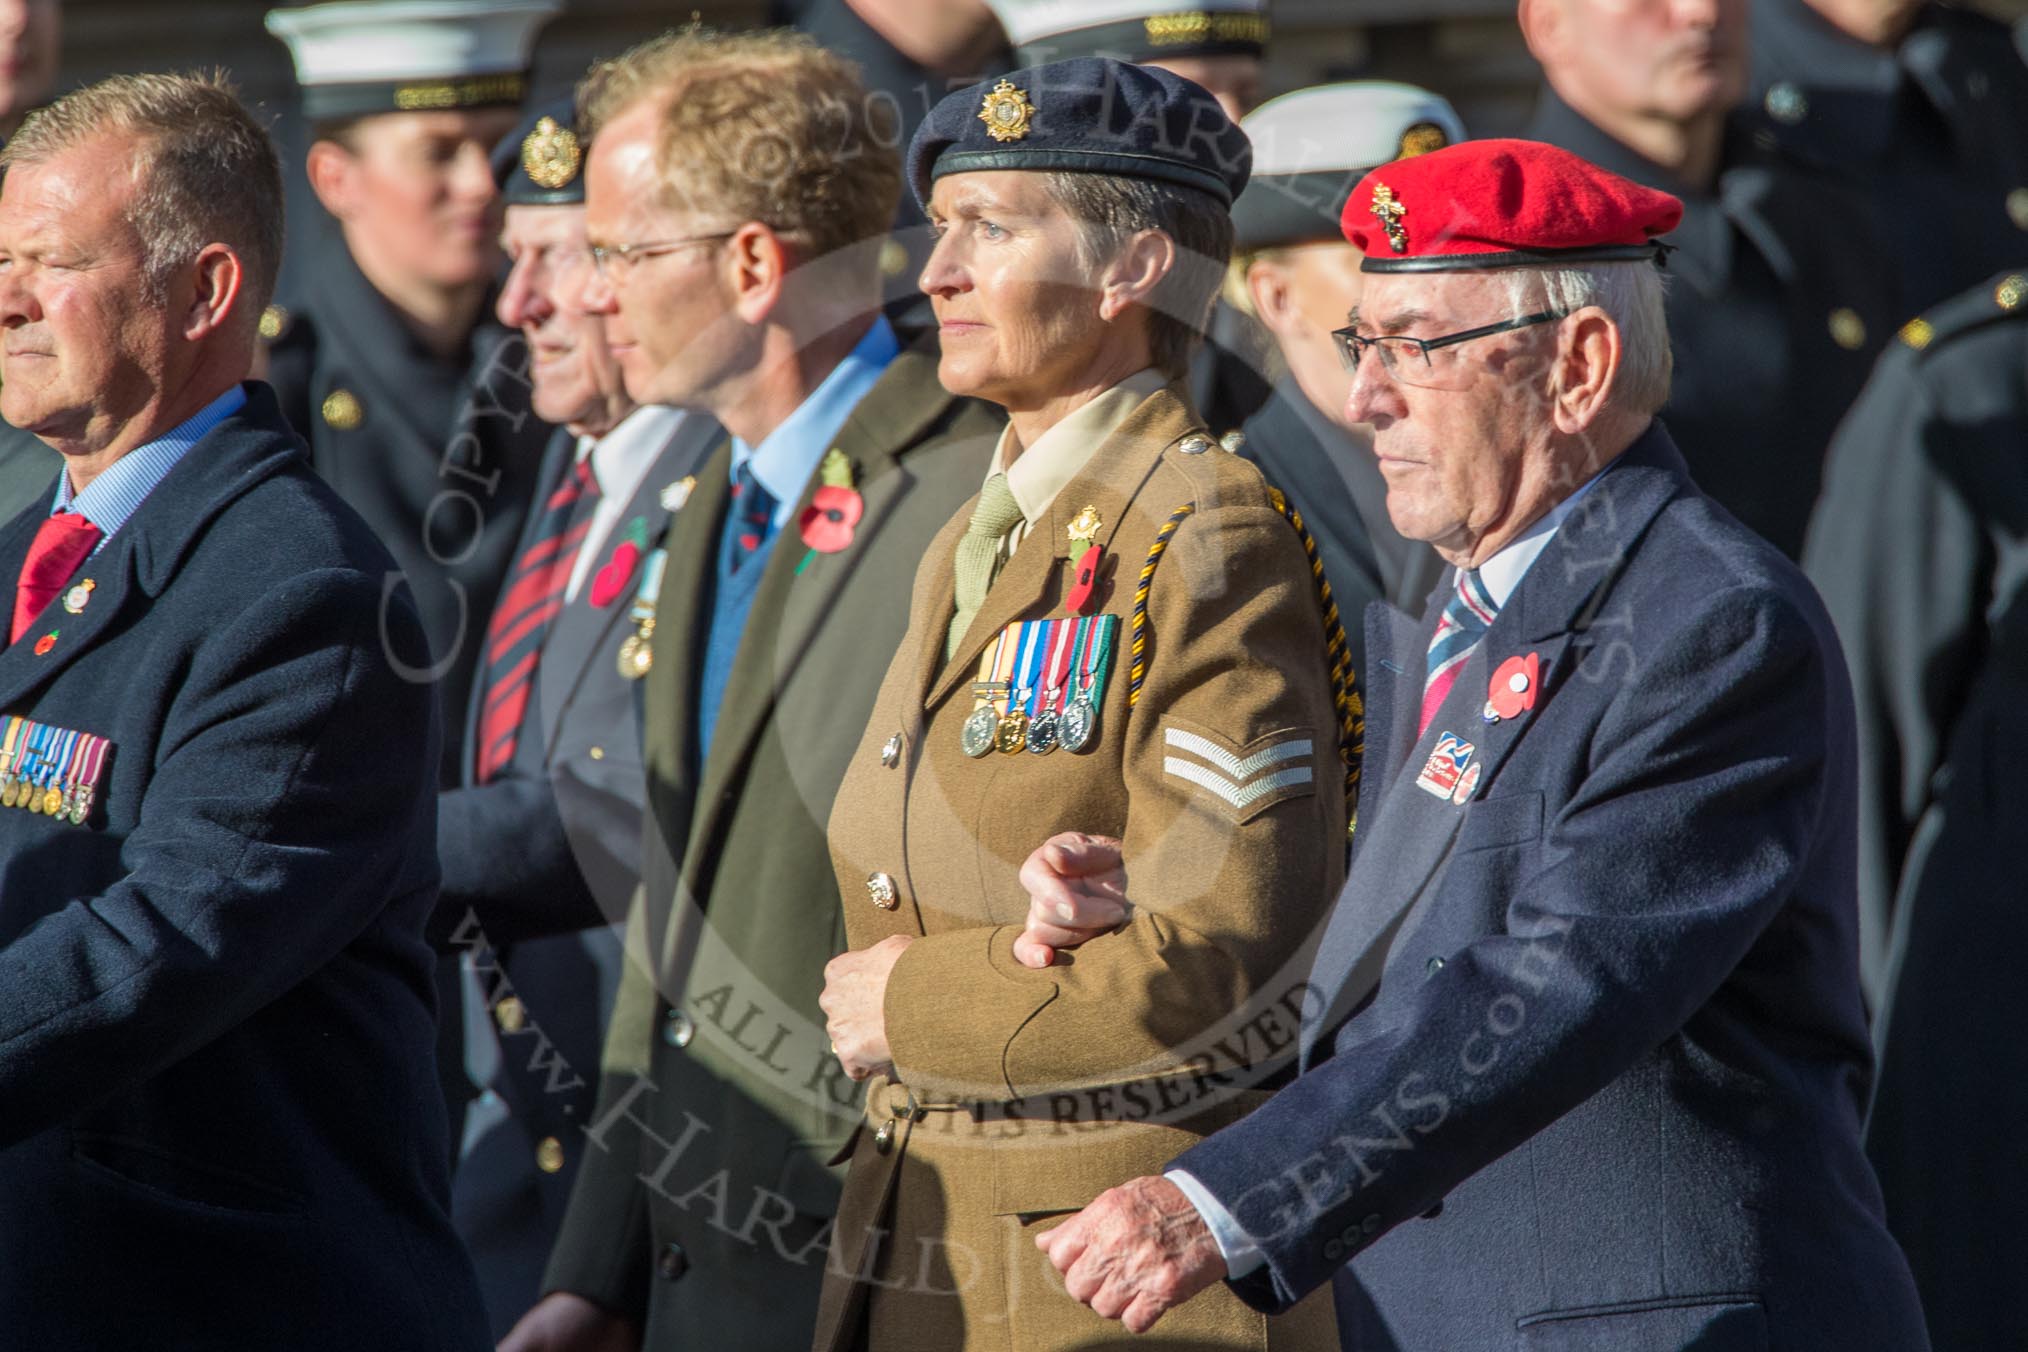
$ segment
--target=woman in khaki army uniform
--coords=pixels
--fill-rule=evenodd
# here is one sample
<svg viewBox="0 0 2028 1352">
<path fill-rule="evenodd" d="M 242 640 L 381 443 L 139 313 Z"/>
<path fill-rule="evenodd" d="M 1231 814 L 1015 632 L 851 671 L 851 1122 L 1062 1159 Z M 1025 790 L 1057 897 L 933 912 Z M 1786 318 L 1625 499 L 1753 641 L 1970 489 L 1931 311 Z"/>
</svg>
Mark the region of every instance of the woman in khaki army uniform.
<svg viewBox="0 0 2028 1352">
<path fill-rule="evenodd" d="M 830 1255 L 816 1348 L 1085 1348 L 1127 1336 L 1062 1294 L 1032 1237 L 1113 1184 L 1150 1171 L 1261 1100 L 1262 1078 L 1293 1053 L 1308 938 L 1342 880 L 1350 709 L 1327 660 L 1327 624 L 1306 547 L 1253 466 L 1218 449 L 1178 387 L 1232 238 L 1226 208 L 1247 176 L 1247 141 L 1201 89 L 1165 72 L 1089 58 L 1037 68 L 950 97 L 912 142 L 909 173 L 940 239 L 921 278 L 940 320 L 944 386 L 1002 404 L 1011 418 L 986 485 L 931 544 L 914 586 L 910 623 L 830 822 L 851 950 L 830 964 L 822 1002 L 837 1053 L 854 1078 L 871 1078 Z M 1118 836 L 1143 912 L 1044 971 L 1022 967 L 1011 951 L 1029 906 L 1017 869 L 1036 843 L 1067 828 Z M 1221 1291 L 1166 1320 L 1156 1336 L 1167 1347 L 1336 1347 L 1328 1305 L 1313 1302 L 1272 1323 Z"/>
</svg>

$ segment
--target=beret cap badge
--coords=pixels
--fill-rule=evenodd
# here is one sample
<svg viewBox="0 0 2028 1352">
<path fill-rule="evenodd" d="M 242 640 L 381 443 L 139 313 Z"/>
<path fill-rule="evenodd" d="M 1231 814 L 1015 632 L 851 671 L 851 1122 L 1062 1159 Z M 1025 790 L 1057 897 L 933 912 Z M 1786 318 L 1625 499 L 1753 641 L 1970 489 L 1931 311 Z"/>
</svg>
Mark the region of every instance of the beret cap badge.
<svg viewBox="0 0 2028 1352">
<path fill-rule="evenodd" d="M 529 179 L 542 188 L 553 190 L 564 188 L 576 178 L 582 163 L 582 151 L 578 138 L 572 130 L 562 126 L 553 117 L 542 117 L 522 143 L 522 164 Z"/>
<path fill-rule="evenodd" d="M 1026 94 L 1003 78 L 984 98 L 978 117 L 985 125 L 991 138 L 998 142 L 1019 141 L 1029 134 L 1031 117 L 1036 110 L 1028 100 Z"/>
<path fill-rule="evenodd" d="M 1386 184 L 1375 184 L 1372 196 L 1371 214 L 1380 221 L 1393 251 L 1397 253 L 1406 253 L 1408 242 L 1406 230 L 1400 222 L 1407 213 L 1407 207 L 1397 200 L 1392 190 Z"/>
</svg>

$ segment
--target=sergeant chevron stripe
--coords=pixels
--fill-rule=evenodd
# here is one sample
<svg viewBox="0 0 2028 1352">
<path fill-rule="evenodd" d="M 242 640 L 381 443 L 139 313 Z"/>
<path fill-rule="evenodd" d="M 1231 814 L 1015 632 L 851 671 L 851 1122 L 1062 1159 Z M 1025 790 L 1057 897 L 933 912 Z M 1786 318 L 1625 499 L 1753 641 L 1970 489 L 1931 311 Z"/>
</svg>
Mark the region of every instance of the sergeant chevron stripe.
<svg viewBox="0 0 2028 1352">
<path fill-rule="evenodd" d="M 1266 795 L 1286 786 L 1309 783 L 1313 777 L 1311 767 L 1305 765 L 1288 769 L 1253 781 L 1242 786 L 1228 780 L 1212 768 L 1176 757 L 1166 757 L 1164 763 L 1165 773 L 1190 781 L 1223 799 L 1237 809 L 1244 809 Z"/>
<path fill-rule="evenodd" d="M 1166 724 L 1163 729 L 1165 746 L 1186 755 L 1167 755 L 1164 761 L 1164 773 L 1205 790 L 1241 813 L 1273 795 L 1275 801 L 1292 795 L 1288 790 L 1309 790 L 1315 775 L 1310 761 L 1316 741 L 1306 730 L 1290 730 L 1261 748 L 1243 756 L 1210 737 Z M 1287 764 L 1300 758 L 1301 764 Z"/>
<path fill-rule="evenodd" d="M 1191 753 L 1212 763 L 1234 781 L 1244 781 L 1265 768 L 1283 761 L 1311 754 L 1313 744 L 1310 739 L 1293 740 L 1272 746 L 1243 759 L 1233 755 L 1206 738 L 1183 730 L 1171 727 L 1164 730 L 1166 744 Z"/>
</svg>

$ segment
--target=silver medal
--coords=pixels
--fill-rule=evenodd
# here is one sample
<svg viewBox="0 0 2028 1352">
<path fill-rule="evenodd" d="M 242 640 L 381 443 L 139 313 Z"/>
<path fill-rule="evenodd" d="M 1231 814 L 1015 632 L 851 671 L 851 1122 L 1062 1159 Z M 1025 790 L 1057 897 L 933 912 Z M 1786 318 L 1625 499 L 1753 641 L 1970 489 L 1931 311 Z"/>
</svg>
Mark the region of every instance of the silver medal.
<svg viewBox="0 0 2028 1352">
<path fill-rule="evenodd" d="M 961 731 L 961 747 L 966 755 L 973 758 L 983 757 L 991 753 L 994 748 L 1000 718 L 991 704 L 984 704 L 975 709 L 964 722 Z"/>
<path fill-rule="evenodd" d="M 1026 751 L 1035 754 L 1047 754 L 1056 749 L 1060 738 L 1059 726 L 1061 721 L 1054 711 L 1044 710 L 1031 721 L 1026 732 Z"/>
<path fill-rule="evenodd" d="M 1094 743 L 1097 724 L 1097 711 L 1085 694 L 1079 694 L 1069 705 L 1062 717 L 1057 731 L 1058 741 L 1065 749 L 1074 753 L 1088 749 Z"/>
</svg>

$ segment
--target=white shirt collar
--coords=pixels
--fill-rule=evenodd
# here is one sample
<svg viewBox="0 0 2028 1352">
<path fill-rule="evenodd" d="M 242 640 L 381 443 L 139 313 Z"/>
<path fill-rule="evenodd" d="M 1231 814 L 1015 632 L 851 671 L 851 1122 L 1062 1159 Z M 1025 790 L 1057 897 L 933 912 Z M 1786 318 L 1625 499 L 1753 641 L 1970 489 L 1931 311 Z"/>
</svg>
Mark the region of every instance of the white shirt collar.
<svg viewBox="0 0 2028 1352">
<path fill-rule="evenodd" d="M 1497 607 L 1503 608 L 1531 566 L 1552 540 L 1581 500 L 1606 472 L 1602 469 L 1574 492 L 1553 507 L 1519 536 L 1478 567 L 1478 575 Z"/>
</svg>

